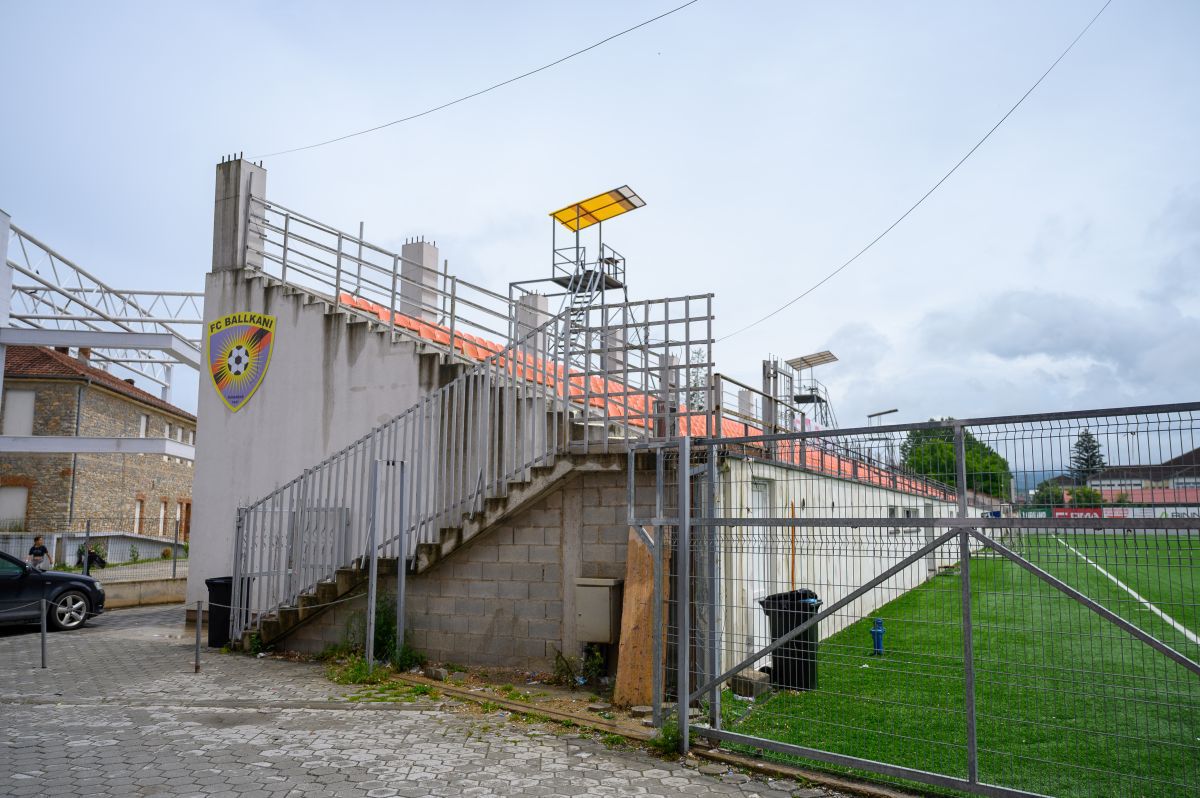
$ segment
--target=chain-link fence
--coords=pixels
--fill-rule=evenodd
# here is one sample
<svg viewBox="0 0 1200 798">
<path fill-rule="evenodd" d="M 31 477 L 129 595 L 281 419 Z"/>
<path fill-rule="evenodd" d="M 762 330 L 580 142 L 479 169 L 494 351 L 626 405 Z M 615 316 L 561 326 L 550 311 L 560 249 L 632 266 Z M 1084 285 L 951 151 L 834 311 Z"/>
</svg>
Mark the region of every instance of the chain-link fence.
<svg viewBox="0 0 1200 798">
<path fill-rule="evenodd" d="M 99 517 L 66 520 L 42 519 L 32 523 L 21 521 L 0 522 L 0 551 L 44 570 L 88 573 L 106 582 L 120 582 L 186 578 L 188 570 L 189 535 L 183 520 L 170 518 L 146 519 L 125 516 Z"/>
<path fill-rule="evenodd" d="M 1179 796 L 1200 794 L 1200 444 L 1196 435 L 1200 404 L 1095 413 L 1069 413 L 681 443 L 654 456 L 661 513 L 634 520 L 661 533 L 665 614 L 662 696 L 668 712 L 676 700 L 690 710 L 674 717 L 684 737 L 698 735 L 768 758 L 985 795 L 1108 795 Z"/>
</svg>

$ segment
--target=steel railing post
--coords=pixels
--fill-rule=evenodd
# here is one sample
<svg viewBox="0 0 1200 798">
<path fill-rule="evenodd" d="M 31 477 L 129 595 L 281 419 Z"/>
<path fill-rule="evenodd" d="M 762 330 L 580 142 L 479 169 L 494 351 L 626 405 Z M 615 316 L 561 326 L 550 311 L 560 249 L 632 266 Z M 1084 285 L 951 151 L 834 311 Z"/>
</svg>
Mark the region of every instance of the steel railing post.
<svg viewBox="0 0 1200 798">
<path fill-rule="evenodd" d="M 174 526 L 174 538 L 172 550 L 172 570 L 171 575 L 173 579 L 177 578 L 177 568 L 178 552 L 180 525 L 180 520 L 176 519 Z"/>
<path fill-rule="evenodd" d="M 407 560 L 408 556 L 406 504 L 405 496 L 406 462 L 400 459 L 392 464 L 397 471 L 396 482 L 399 486 L 398 495 L 398 536 L 397 587 L 396 612 L 396 636 L 394 664 L 399 664 L 399 659 L 405 644 L 406 625 L 405 620 L 405 603 Z"/>
<path fill-rule="evenodd" d="M 41 659 L 40 667 L 43 669 L 47 668 L 47 624 L 49 609 L 49 601 L 43 597 L 40 601 L 40 637 Z"/>
<path fill-rule="evenodd" d="M 290 231 L 290 213 L 285 213 L 284 218 L 284 222 L 282 243 L 281 272 L 280 278 L 281 282 L 286 283 L 287 260 Z"/>
<path fill-rule="evenodd" d="M 89 518 L 85 523 L 85 537 L 83 551 L 83 561 L 82 566 L 84 575 L 90 575 L 91 520 Z M 135 529 L 135 532 L 140 531 Z"/>
<path fill-rule="evenodd" d="M 966 527 L 959 530 L 960 568 L 964 671 L 964 706 L 966 721 L 968 781 L 975 784 L 978 780 L 978 766 L 975 694 L 975 680 L 973 654 L 970 561 L 970 535 Z M 961 423 L 953 426 L 953 441 L 956 470 L 958 517 L 963 519 L 968 517 L 965 449 L 965 434 Z"/>
<path fill-rule="evenodd" d="M 375 457 L 374 441 L 372 440 L 371 454 L 372 458 L 369 468 L 368 495 L 368 516 L 367 543 L 369 551 L 369 578 L 366 614 L 365 649 L 368 672 L 372 672 L 374 665 L 374 649 L 378 567 L 376 536 L 376 514 L 378 470 L 379 464 Z"/>
<path fill-rule="evenodd" d="M 337 237 L 337 250 L 333 299 L 334 309 L 336 310 L 340 304 L 340 293 L 342 278 L 343 234 L 339 233 Z"/>
<path fill-rule="evenodd" d="M 677 658 L 678 667 L 676 704 L 680 736 L 680 754 L 686 754 L 690 746 L 689 733 L 691 681 L 690 676 L 690 564 L 691 552 L 690 528 L 690 436 L 680 437 L 677 472 L 678 488 L 677 510 L 678 514 L 677 584 L 676 597 L 678 625 Z"/>
<path fill-rule="evenodd" d="M 399 268 L 399 256 L 394 254 L 393 258 L 390 293 L 389 316 L 391 334 L 391 339 L 394 340 L 396 308 L 397 287 L 397 283 Z"/>
<path fill-rule="evenodd" d="M 195 627 L 194 667 L 194 673 L 200 673 L 201 635 L 201 629 L 203 621 L 203 600 L 197 600 L 196 604 Z"/>
</svg>

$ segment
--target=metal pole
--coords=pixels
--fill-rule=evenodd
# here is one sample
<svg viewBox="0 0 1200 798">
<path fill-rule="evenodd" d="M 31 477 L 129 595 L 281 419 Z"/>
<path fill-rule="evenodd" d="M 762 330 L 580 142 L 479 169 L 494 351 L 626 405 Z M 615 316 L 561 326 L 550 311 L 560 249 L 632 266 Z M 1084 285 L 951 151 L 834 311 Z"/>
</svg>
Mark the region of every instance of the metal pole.
<svg viewBox="0 0 1200 798">
<path fill-rule="evenodd" d="M 83 558 L 83 573 L 85 576 L 90 574 L 90 544 L 91 521 L 90 519 L 85 522 L 85 536 Z"/>
<path fill-rule="evenodd" d="M 663 665 L 664 631 L 664 527 L 656 522 L 654 527 L 655 545 L 653 566 L 654 598 L 653 614 L 654 632 L 652 674 L 652 692 L 653 720 L 656 728 L 663 728 L 662 705 L 664 681 Z M 664 450 L 655 451 L 656 469 L 656 490 L 654 519 L 661 519 L 663 515 L 664 493 Z"/>
<path fill-rule="evenodd" d="M 406 577 L 408 546 L 407 541 L 407 524 L 405 494 L 406 465 L 405 461 L 395 461 L 393 466 L 397 469 L 398 499 L 398 542 L 396 625 L 396 649 L 395 656 L 398 661 L 405 642 L 405 605 Z"/>
<path fill-rule="evenodd" d="M 47 618 L 49 610 L 49 603 L 44 597 L 40 601 L 41 608 L 40 619 L 41 669 L 47 668 Z"/>
<path fill-rule="evenodd" d="M 335 280 L 333 301 L 335 309 L 340 305 L 340 293 L 342 277 L 342 262 L 343 234 L 339 233 L 337 239 L 337 250 Z"/>
<path fill-rule="evenodd" d="M 686 754 L 689 749 L 690 687 L 690 564 L 690 436 L 684 435 L 680 440 L 677 472 L 678 486 L 678 555 L 676 601 L 679 631 L 677 651 L 678 674 L 677 679 L 677 707 L 680 738 L 680 754 Z"/>
<path fill-rule="evenodd" d="M 196 604 L 195 627 L 194 669 L 194 673 L 200 673 L 201 636 L 201 629 L 203 618 L 203 600 L 197 600 Z"/>
<path fill-rule="evenodd" d="M 282 245 L 281 270 L 280 281 L 286 283 L 287 260 L 289 239 L 290 213 L 284 214 L 284 223 Z"/>
<path fill-rule="evenodd" d="M 718 552 L 717 539 L 719 527 L 709 527 L 704 530 L 707 537 L 707 570 L 709 606 L 708 611 L 708 651 L 706 675 L 712 677 L 720 670 L 717 619 L 719 585 L 717 563 Z M 709 444 L 706 448 L 707 465 L 704 514 L 711 517 L 716 515 L 716 484 L 717 474 L 716 465 L 717 447 Z M 718 685 L 714 685 L 710 694 L 710 725 L 717 730 L 721 727 L 721 692 Z"/>
<path fill-rule="evenodd" d="M 178 552 L 180 525 L 180 521 L 177 517 L 174 527 L 174 544 L 172 550 L 172 579 L 177 578 L 177 568 Z"/>
<path fill-rule="evenodd" d="M 369 562 L 369 578 L 366 615 L 365 644 L 365 655 L 369 673 L 374 669 L 375 605 L 377 593 L 378 565 L 376 537 L 376 509 L 378 470 L 378 460 L 372 459 L 369 471 L 368 498 L 368 532 Z M 374 443 L 372 439 L 372 455 L 374 455 Z"/>
<path fill-rule="evenodd" d="M 976 721 L 975 692 L 975 680 L 973 656 L 970 562 L 970 534 L 966 528 L 962 528 L 959 533 L 964 672 L 964 689 L 966 722 L 968 781 L 975 784 L 978 780 Z M 965 437 L 963 427 L 956 423 L 953 429 L 959 518 L 968 518 L 965 452 Z"/>
<path fill-rule="evenodd" d="M 361 295 L 362 291 L 361 285 L 362 279 L 362 260 L 363 246 L 364 222 L 360 220 L 359 229 L 357 252 L 356 285 L 356 293 Z"/>
</svg>

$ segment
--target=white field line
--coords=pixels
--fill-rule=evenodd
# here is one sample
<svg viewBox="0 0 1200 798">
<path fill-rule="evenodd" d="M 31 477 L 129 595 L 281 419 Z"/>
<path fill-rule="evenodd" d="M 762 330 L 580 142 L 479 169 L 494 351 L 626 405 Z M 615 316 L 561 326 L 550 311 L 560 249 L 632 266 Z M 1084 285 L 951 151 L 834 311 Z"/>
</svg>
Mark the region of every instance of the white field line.
<svg viewBox="0 0 1200 798">
<path fill-rule="evenodd" d="M 1065 547 L 1093 567 L 1144 606 L 1186 637 L 1192 643 L 1200 645 L 1200 637 L 1188 629 L 1140 595 L 1116 577 L 1107 571 L 1085 555 L 1064 541 L 1061 537 L 1055 536 L 1056 540 Z"/>
</svg>

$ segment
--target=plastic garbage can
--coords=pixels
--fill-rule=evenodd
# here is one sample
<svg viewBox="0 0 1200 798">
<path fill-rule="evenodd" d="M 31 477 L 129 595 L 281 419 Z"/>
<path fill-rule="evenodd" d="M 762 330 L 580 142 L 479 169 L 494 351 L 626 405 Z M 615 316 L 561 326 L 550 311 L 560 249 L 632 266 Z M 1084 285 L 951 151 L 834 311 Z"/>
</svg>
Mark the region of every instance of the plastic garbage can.
<svg viewBox="0 0 1200 798">
<path fill-rule="evenodd" d="M 208 647 L 222 647 L 230 643 L 230 630 L 233 576 L 211 578 L 204 580 L 208 590 Z"/>
<path fill-rule="evenodd" d="M 796 690 L 815 690 L 818 683 L 817 668 L 818 624 L 814 623 L 810 627 L 775 650 L 772 655 L 770 680 L 773 687 Z M 778 640 L 816 614 L 822 602 L 814 591 L 805 588 L 767 596 L 759 601 L 769 620 L 772 643 Z"/>
</svg>

